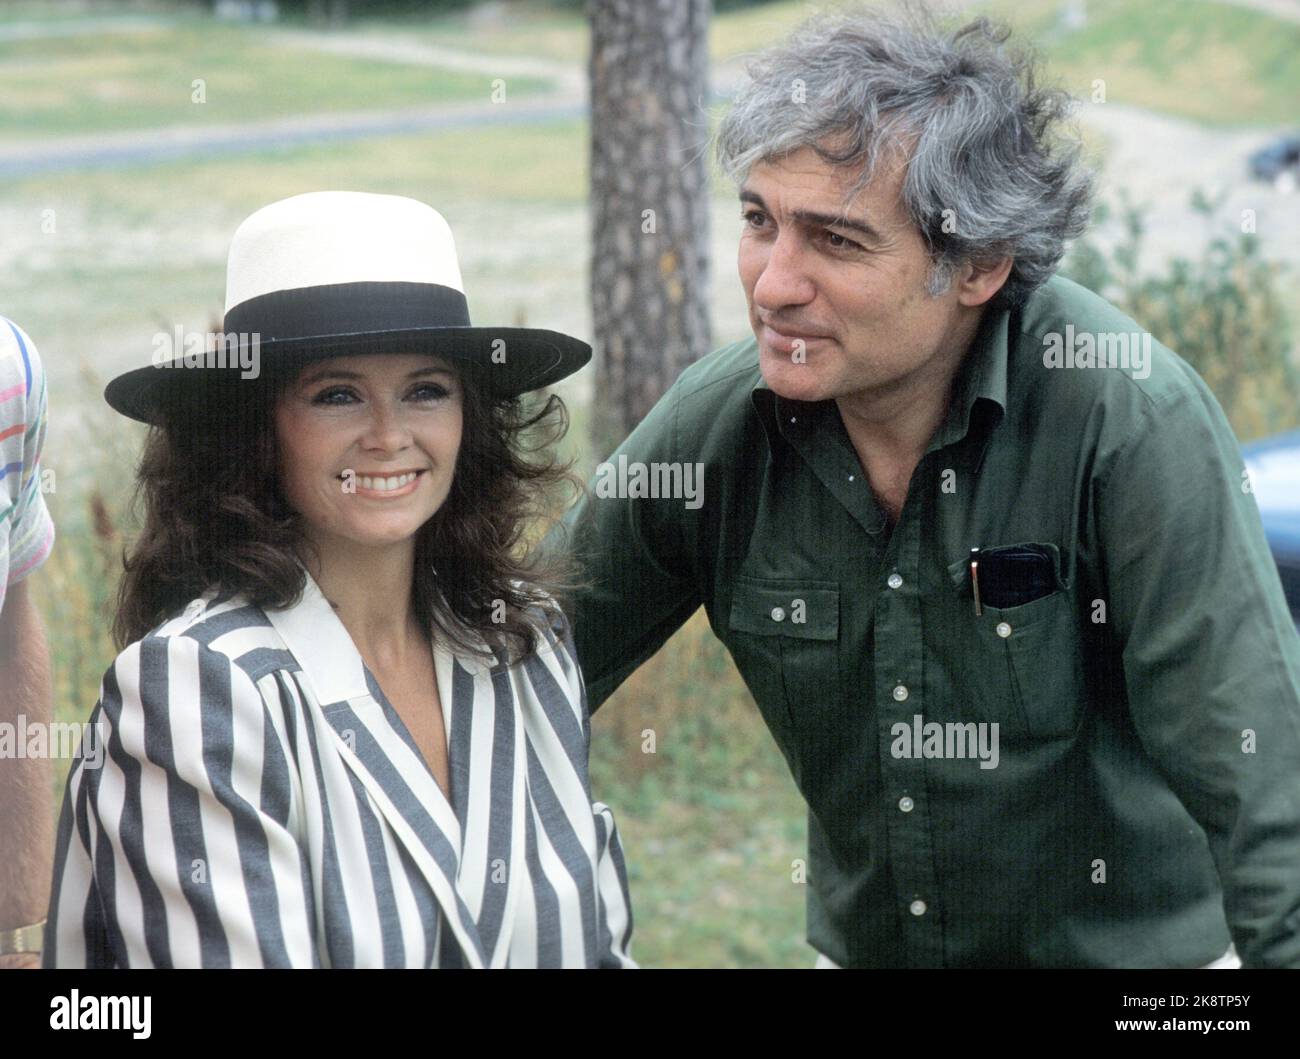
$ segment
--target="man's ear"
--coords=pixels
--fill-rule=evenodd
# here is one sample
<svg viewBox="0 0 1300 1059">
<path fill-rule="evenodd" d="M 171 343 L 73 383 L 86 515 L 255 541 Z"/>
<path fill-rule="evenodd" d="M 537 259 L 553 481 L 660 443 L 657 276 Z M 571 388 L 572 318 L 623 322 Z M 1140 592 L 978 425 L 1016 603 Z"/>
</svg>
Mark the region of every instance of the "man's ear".
<svg viewBox="0 0 1300 1059">
<path fill-rule="evenodd" d="M 1008 256 L 992 262 L 987 262 L 980 264 L 969 262 L 963 266 L 957 285 L 958 301 L 967 307 L 977 307 L 983 305 L 995 295 L 1003 286 L 1008 276 L 1014 260 Z"/>
</svg>

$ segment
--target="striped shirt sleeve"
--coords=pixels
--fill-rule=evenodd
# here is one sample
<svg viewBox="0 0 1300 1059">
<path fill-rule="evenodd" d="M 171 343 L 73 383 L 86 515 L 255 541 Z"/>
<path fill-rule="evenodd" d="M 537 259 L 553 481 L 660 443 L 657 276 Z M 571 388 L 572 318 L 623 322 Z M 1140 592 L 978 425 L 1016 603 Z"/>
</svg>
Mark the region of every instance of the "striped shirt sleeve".
<svg viewBox="0 0 1300 1059">
<path fill-rule="evenodd" d="M 621 842 L 612 812 L 605 804 L 595 800 L 592 804 L 598 845 L 596 877 L 599 915 L 598 930 L 598 966 L 602 968 L 637 968 L 629 952 L 633 924 L 627 871 Z M 571 701 L 580 703 L 584 734 L 589 748 L 590 740 L 589 709 L 584 680 L 579 666 L 572 632 L 566 617 L 557 606 L 553 619 L 553 630 L 561 646 L 557 652 L 565 656 L 565 667 Z"/>
<path fill-rule="evenodd" d="M 28 576 L 48 557 L 54 541 L 54 528 L 41 489 L 40 458 L 45 441 L 47 401 L 45 378 L 38 352 L 25 332 L 6 318 L 0 317 L 0 605 L 5 595 L 4 589 Z"/>
<path fill-rule="evenodd" d="M 107 672 L 88 736 L 70 772 L 58 828 L 55 870 L 45 940 L 46 967 L 319 967 L 308 858 L 296 835 L 293 816 L 302 796 L 291 791 L 285 751 L 257 685 L 224 655 L 187 637 L 153 635 L 127 648 Z"/>
</svg>

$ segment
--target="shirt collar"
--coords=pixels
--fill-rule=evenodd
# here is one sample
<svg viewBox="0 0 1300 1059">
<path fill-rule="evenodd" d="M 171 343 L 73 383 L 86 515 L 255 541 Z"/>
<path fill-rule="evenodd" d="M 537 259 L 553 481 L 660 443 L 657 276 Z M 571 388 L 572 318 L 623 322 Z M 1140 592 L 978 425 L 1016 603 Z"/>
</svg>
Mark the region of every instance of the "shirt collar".
<svg viewBox="0 0 1300 1059">
<path fill-rule="evenodd" d="M 298 663 L 318 702 L 323 705 L 349 700 L 368 694 L 363 660 L 345 627 L 311 575 L 304 566 L 304 585 L 301 598 L 296 604 L 282 609 L 264 608 L 264 612 Z"/>
<path fill-rule="evenodd" d="M 938 449 L 966 438 L 972 428 L 972 412 L 984 401 L 993 413 L 984 421 L 990 427 L 1005 412 L 1007 399 L 1007 369 L 1009 353 L 1010 309 L 988 310 L 981 321 L 970 349 L 958 372 L 948 413 L 931 443 L 931 449 Z M 751 392 L 751 401 L 772 444 L 778 435 L 785 436 L 788 429 L 803 423 L 809 425 L 833 405 L 833 401 L 803 402 L 781 397 L 771 390 L 760 372 Z M 986 428 L 980 433 L 978 459 L 981 463 L 989 432 Z"/>
<path fill-rule="evenodd" d="M 304 587 L 299 603 L 280 609 L 264 608 L 264 613 L 298 663 L 319 704 L 326 705 L 369 695 L 363 659 L 349 633 L 314 579 L 304 566 Z M 456 656 L 462 665 L 472 670 L 478 668 L 476 660 L 460 651 Z M 471 631 L 466 632 L 470 642 L 485 651 L 489 650 L 485 640 Z M 441 646 L 435 641 L 435 651 Z"/>
</svg>

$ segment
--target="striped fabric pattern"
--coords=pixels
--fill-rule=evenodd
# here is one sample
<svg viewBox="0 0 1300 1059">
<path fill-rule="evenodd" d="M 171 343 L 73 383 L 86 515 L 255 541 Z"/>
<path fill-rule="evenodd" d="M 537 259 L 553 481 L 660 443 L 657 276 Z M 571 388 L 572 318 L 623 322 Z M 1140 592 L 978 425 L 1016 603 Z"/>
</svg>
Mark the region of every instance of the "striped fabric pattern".
<svg viewBox="0 0 1300 1059">
<path fill-rule="evenodd" d="M 39 459 L 45 440 L 47 399 L 44 374 L 36 347 L 20 327 L 0 315 L 0 606 L 2 610 L 7 587 L 25 578 L 48 557 L 54 541 L 54 527 L 41 492 Z"/>
<path fill-rule="evenodd" d="M 46 967 L 629 967 L 632 920 L 622 849 L 610 810 L 590 797 L 586 763 L 590 732 L 584 689 L 566 620 L 555 607 L 538 652 L 510 668 L 450 653 L 435 643 L 435 670 L 448 735 L 450 802 L 311 576 L 299 605 L 270 611 L 210 592 L 121 654 L 106 674 L 92 720 L 103 737 L 100 765 L 89 741 L 72 764 L 59 821 L 54 879 L 45 938 Z"/>
</svg>

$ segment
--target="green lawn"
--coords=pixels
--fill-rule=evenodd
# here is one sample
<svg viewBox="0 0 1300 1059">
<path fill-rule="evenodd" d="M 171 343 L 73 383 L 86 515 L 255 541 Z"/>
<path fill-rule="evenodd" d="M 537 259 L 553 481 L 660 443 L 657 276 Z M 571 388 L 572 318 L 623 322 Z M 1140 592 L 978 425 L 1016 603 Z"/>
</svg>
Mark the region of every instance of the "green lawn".
<svg viewBox="0 0 1300 1059">
<path fill-rule="evenodd" d="M 4 139 L 19 140 L 170 126 L 203 127 L 301 114 L 368 110 L 491 99 L 493 76 L 324 54 L 274 41 L 257 28 L 189 18 L 155 28 L 141 28 L 131 32 L 0 41 L 0 127 Z M 526 96 L 549 86 L 543 79 L 510 77 L 507 82 L 509 96 Z M 195 81 L 202 81 L 202 102 L 197 102 Z"/>
<path fill-rule="evenodd" d="M 0 128 L 4 139 L 44 138 L 79 133 L 170 126 L 202 126 L 304 113 L 376 109 L 490 98 L 494 73 L 466 73 L 323 54 L 286 44 L 263 27 L 220 23 L 196 16 L 161 17 L 159 25 L 129 32 L 0 41 Z M 1087 26 L 1071 30 L 1060 25 L 1060 0 L 993 0 L 985 8 L 1008 17 L 1034 40 L 1049 63 L 1049 73 L 1084 98 L 1090 98 L 1095 81 L 1104 81 L 1107 99 L 1216 124 L 1273 125 L 1294 121 L 1294 101 L 1300 97 L 1300 26 L 1254 10 L 1211 0 L 1089 0 Z M 397 21 L 360 20 L 348 31 L 442 45 L 478 54 L 549 59 L 582 70 L 588 52 L 588 24 L 579 10 L 556 10 L 540 4 L 516 4 L 497 22 L 463 12 L 432 19 Z M 756 51 L 780 39 L 815 8 L 808 3 L 787 1 L 716 14 L 710 28 L 710 52 L 715 63 Z M 515 98 L 546 90 L 546 80 L 510 77 L 507 88 Z M 32 17 L 30 4 L 0 12 L 0 25 Z M 193 102 L 195 80 L 202 80 L 206 102 Z M 43 17 L 52 19 L 68 13 L 57 7 Z"/>
</svg>

